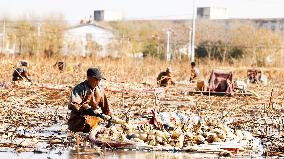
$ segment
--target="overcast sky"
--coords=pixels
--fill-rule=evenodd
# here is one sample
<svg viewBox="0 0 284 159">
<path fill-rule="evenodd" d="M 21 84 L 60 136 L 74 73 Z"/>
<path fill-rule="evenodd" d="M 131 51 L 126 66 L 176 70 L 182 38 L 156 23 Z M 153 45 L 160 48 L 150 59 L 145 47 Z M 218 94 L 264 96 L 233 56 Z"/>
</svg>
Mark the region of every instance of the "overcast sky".
<svg viewBox="0 0 284 159">
<path fill-rule="evenodd" d="M 180 19 L 183 18 L 190 19 L 192 16 L 192 8 L 193 0 L 0 0 L 0 16 L 20 17 L 26 15 L 40 16 L 45 16 L 51 13 L 62 13 L 68 21 L 78 21 L 83 18 L 88 17 L 93 14 L 93 10 L 100 9 L 122 11 L 125 19 L 171 19 L 176 18 Z M 227 8 L 229 18 L 284 18 L 284 0 L 196 0 L 196 6 L 199 7 L 210 6 Z"/>
</svg>

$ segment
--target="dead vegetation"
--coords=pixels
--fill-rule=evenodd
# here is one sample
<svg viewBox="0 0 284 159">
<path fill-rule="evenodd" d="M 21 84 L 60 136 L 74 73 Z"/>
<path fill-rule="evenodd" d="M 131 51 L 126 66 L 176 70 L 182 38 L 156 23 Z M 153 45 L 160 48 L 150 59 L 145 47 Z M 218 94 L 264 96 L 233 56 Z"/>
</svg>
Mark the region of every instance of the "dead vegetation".
<svg viewBox="0 0 284 159">
<path fill-rule="evenodd" d="M 101 67 L 107 79 L 104 83 L 107 95 L 115 114 L 122 119 L 126 120 L 133 117 L 142 115 L 152 110 L 160 112 L 169 112 L 178 111 L 191 112 L 199 115 L 211 120 L 216 120 L 217 123 L 226 123 L 233 129 L 237 129 L 246 130 L 252 132 L 254 136 L 262 139 L 265 150 L 264 155 L 275 156 L 273 155 L 282 156 L 284 153 L 283 129 L 284 127 L 283 110 L 284 90 L 283 71 L 269 68 L 262 68 L 271 73 L 270 83 L 266 86 L 258 85 L 249 85 L 249 88 L 259 94 L 260 98 L 240 96 L 225 97 L 198 95 L 192 96 L 186 95 L 184 91 L 192 89 L 192 85 L 184 84 L 166 88 L 161 96 L 161 89 L 156 87 L 155 80 L 158 73 L 169 65 L 172 66 L 177 81 L 184 81 L 189 79 L 189 64 L 176 62 L 169 64 L 159 61 L 149 60 L 109 59 L 66 59 L 67 65 L 72 65 L 79 62 L 82 63 L 81 71 L 67 70 L 61 73 L 52 67 L 57 59 L 39 60 L 30 59 L 33 85 L 29 86 L 14 87 L 10 84 L 11 74 L 19 59 L 11 59 L 7 60 L 3 57 L 0 67 L 2 68 L 1 79 L 0 98 L 1 128 L 0 132 L 1 138 L 0 146 L 3 151 L 14 151 L 18 152 L 29 151 L 46 153 L 54 148 L 63 149 L 71 149 L 74 145 L 74 138 L 70 137 L 66 127 L 67 111 L 67 103 L 71 88 L 77 83 L 85 79 L 85 71 L 89 66 Z M 234 78 L 245 78 L 246 68 L 237 69 L 229 68 L 235 71 Z M 205 67 L 201 67 L 204 76 L 208 75 L 209 69 Z"/>
</svg>

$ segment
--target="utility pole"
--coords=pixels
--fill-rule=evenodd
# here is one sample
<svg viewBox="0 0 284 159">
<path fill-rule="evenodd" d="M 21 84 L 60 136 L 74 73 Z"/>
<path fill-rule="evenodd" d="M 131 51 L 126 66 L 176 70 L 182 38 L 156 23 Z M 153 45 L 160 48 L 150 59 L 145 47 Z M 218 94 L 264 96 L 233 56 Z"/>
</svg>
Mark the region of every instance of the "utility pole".
<svg viewBox="0 0 284 159">
<path fill-rule="evenodd" d="M 280 48 L 281 51 L 279 52 L 281 52 L 280 57 L 280 63 L 281 65 L 279 66 L 284 67 L 283 62 L 284 56 L 284 52 L 283 43 L 282 46 Z"/>
<path fill-rule="evenodd" d="M 191 61 L 191 42 L 192 42 L 191 38 L 192 30 L 190 26 L 189 29 L 189 33 L 188 46 L 188 51 L 187 49 L 188 55 L 188 61 Z"/>
<path fill-rule="evenodd" d="M 166 61 L 170 61 L 171 56 L 170 49 L 170 36 L 171 32 L 169 28 L 167 31 L 167 40 L 166 53 Z"/>
<path fill-rule="evenodd" d="M 160 43 L 159 45 L 160 41 L 160 38 L 158 34 L 157 37 L 157 53 L 159 56 L 160 52 Z"/>
<path fill-rule="evenodd" d="M 37 31 L 37 56 L 39 56 L 40 48 L 40 32 L 41 30 L 40 25 L 38 22 Z"/>
<path fill-rule="evenodd" d="M 3 20 L 3 28 L 2 41 L 2 52 L 4 50 L 5 46 L 5 41 L 6 31 L 5 20 Z"/>
<path fill-rule="evenodd" d="M 191 62 L 194 62 L 195 60 L 195 25 L 196 13 L 195 0 L 193 0 L 193 11 L 192 24 L 191 39 Z"/>
</svg>

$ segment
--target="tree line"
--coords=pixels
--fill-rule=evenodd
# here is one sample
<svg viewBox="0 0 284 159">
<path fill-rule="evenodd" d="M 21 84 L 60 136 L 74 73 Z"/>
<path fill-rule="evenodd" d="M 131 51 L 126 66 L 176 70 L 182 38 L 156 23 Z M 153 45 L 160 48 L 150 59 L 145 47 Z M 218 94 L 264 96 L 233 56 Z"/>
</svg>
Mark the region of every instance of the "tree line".
<svg viewBox="0 0 284 159">
<path fill-rule="evenodd" d="M 271 58 L 275 65 L 281 63 L 283 50 L 282 45 L 282 37 L 283 33 L 279 30 L 273 31 L 269 29 L 262 28 L 251 22 L 246 22 L 234 21 L 229 24 L 221 21 L 197 20 L 196 25 L 195 50 L 197 59 L 215 60 L 226 63 L 242 59 L 243 60 L 249 59 L 250 62 L 259 66 L 266 65 L 267 59 Z M 172 54 L 172 59 L 178 59 L 180 60 L 188 58 L 187 51 L 190 42 L 189 38 L 191 33 L 190 22 L 181 20 L 166 20 L 164 21 L 129 21 L 107 22 L 96 23 L 96 24 L 112 30 L 116 37 L 109 46 L 109 51 L 117 51 L 119 56 L 124 56 L 128 54 L 142 53 L 146 57 L 151 57 L 164 59 L 167 41 L 168 39 L 166 32 L 170 31 L 170 50 Z M 32 56 L 37 55 L 45 56 L 62 55 L 64 43 L 64 34 L 66 30 L 70 26 L 63 16 L 53 15 L 40 20 L 23 18 L 18 20 L 5 20 L 5 41 L 11 43 L 15 44 L 19 54 Z M 95 42 L 91 42 L 92 45 L 88 45 L 91 54 L 99 50 L 100 46 L 97 46 Z M 3 43 L 1 45 L 8 45 Z"/>
</svg>

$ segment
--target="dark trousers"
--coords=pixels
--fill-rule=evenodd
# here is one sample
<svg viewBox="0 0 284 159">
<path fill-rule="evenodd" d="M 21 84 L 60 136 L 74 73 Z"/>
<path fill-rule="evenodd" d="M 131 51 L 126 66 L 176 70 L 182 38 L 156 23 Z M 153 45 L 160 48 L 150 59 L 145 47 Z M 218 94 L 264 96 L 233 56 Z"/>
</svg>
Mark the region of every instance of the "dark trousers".
<svg viewBox="0 0 284 159">
<path fill-rule="evenodd" d="M 89 108 L 90 109 L 85 109 L 82 113 L 83 116 L 86 115 L 100 117 L 100 114 L 98 114 L 94 113 L 93 109 Z M 83 128 L 82 132 L 86 133 L 90 132 L 91 128 L 89 124 L 85 124 L 84 129 Z"/>
<path fill-rule="evenodd" d="M 89 108 L 87 109 L 85 109 L 82 113 L 82 115 L 87 115 L 94 116 L 98 116 L 94 113 L 93 109 Z"/>
</svg>

